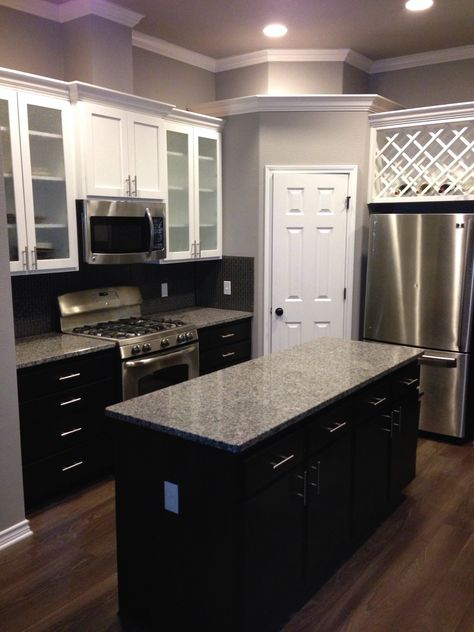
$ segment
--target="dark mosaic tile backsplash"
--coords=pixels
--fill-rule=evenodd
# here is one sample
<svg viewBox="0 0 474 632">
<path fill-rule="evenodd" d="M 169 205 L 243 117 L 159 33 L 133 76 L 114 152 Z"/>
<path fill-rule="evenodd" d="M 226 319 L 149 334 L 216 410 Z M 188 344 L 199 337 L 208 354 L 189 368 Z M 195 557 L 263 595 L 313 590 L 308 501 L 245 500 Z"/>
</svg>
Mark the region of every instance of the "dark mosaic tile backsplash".
<svg viewBox="0 0 474 632">
<path fill-rule="evenodd" d="M 64 293 L 99 287 L 122 285 L 135 285 L 140 288 L 144 301 L 142 308 L 144 314 L 196 306 L 202 306 L 253 311 L 253 258 L 245 257 L 224 257 L 222 260 L 180 264 L 146 265 L 94 266 L 83 264 L 77 272 L 30 275 L 12 277 L 12 287 L 15 329 L 15 334 L 17 338 L 60 330 L 57 296 Z M 230 280 L 232 284 L 232 296 L 223 296 L 223 280 Z M 161 282 L 167 282 L 169 297 L 161 298 Z"/>
</svg>

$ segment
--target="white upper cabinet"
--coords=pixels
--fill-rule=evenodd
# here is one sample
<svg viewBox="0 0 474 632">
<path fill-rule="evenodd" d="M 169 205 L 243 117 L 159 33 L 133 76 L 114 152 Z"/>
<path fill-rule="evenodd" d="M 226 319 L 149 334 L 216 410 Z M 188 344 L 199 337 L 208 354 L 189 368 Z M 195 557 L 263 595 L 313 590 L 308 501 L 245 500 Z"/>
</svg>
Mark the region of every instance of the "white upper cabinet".
<svg viewBox="0 0 474 632">
<path fill-rule="evenodd" d="M 211 258 L 222 257 L 221 163 L 220 136 L 219 131 L 177 123 L 166 122 L 166 145 L 168 192 L 168 230 L 167 261 Z"/>
<path fill-rule="evenodd" d="M 166 193 L 165 180 L 165 171 L 164 126 L 161 118 L 120 109 L 82 102 L 79 106 L 78 136 L 81 146 L 82 182 L 83 190 L 82 197 L 95 196 L 140 197 L 140 198 L 163 199 Z"/>
<path fill-rule="evenodd" d="M 12 272 L 28 272 L 76 269 L 78 264 L 76 224 L 75 217 L 72 124 L 68 100 L 12 90 L 5 88 L 0 90 L 1 139 L 4 156 L 4 177 L 7 207 L 7 218 L 11 267 Z"/>
<path fill-rule="evenodd" d="M 369 117 L 371 125 L 371 176 L 372 202 L 448 201 L 466 200 L 474 199 L 474 103 L 461 103 L 374 114 Z"/>
</svg>

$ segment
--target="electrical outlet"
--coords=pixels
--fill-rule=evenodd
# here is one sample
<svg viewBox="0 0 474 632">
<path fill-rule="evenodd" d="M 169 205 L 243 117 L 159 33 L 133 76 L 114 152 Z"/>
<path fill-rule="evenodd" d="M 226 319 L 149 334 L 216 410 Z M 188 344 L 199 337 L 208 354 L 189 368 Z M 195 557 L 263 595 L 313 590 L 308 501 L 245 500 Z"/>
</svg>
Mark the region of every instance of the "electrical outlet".
<svg viewBox="0 0 474 632">
<path fill-rule="evenodd" d="M 231 281 L 224 281 L 223 286 L 224 286 L 223 291 L 224 295 L 231 295 Z"/>
<path fill-rule="evenodd" d="M 161 297 L 166 298 L 164 297 L 168 297 L 168 283 L 166 282 L 162 283 L 161 284 Z"/>
</svg>

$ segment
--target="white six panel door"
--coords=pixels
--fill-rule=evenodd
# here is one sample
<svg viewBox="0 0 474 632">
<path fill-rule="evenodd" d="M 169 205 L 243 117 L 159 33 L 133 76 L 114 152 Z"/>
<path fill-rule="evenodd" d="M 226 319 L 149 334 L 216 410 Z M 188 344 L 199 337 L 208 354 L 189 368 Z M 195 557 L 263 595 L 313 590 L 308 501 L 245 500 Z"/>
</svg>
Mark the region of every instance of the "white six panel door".
<svg viewBox="0 0 474 632">
<path fill-rule="evenodd" d="M 273 174 L 272 297 L 272 332 L 271 351 L 276 352 L 323 336 L 344 337 L 344 291 L 345 283 L 347 218 L 346 201 L 348 194 L 349 174 L 286 173 L 281 172 Z M 284 311 L 280 316 L 276 314 L 277 307 Z"/>
</svg>

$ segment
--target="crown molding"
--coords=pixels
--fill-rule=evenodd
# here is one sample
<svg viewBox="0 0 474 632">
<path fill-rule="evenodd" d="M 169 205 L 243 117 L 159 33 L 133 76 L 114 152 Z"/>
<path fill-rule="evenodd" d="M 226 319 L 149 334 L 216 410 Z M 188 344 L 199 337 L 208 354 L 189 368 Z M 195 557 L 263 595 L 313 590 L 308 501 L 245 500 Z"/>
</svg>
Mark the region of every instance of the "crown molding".
<svg viewBox="0 0 474 632">
<path fill-rule="evenodd" d="M 109 105 L 113 104 L 118 106 L 149 113 L 160 116 L 166 116 L 174 109 L 174 105 L 118 91 L 111 89 L 77 81 L 74 81 L 67 84 L 71 103 L 76 103 L 82 101 L 86 101 L 105 104 Z"/>
<path fill-rule="evenodd" d="M 353 94 L 317 95 L 255 95 L 198 104 L 193 105 L 193 110 L 219 117 L 262 112 L 360 112 L 373 113 L 399 109 L 402 105 L 378 95 L 371 94 L 367 95 Z"/>
<path fill-rule="evenodd" d="M 164 40 L 147 35 L 138 31 L 132 31 L 132 42 L 133 46 L 147 50 L 160 55 L 174 59 L 178 61 L 204 69 L 212 72 L 216 72 L 216 67 L 217 63 L 215 59 L 176 45 L 170 43 Z"/>
<path fill-rule="evenodd" d="M 371 67 L 369 72 L 372 74 L 400 70 L 417 67 L 474 58 L 474 45 L 457 47 L 398 57 L 379 60 L 372 63 Z"/>
<path fill-rule="evenodd" d="M 167 121 L 180 122 L 199 125 L 221 131 L 225 125 L 225 121 L 220 118 L 192 111 L 177 109 L 179 108 L 174 108 L 167 117 Z"/>
<path fill-rule="evenodd" d="M 369 116 L 370 125 L 375 128 L 396 127 L 401 126 L 427 124 L 438 122 L 455 122 L 461 120 L 474 120 L 474 102 L 465 102 L 463 103 L 449 104 L 407 109 L 400 112 L 392 112 L 373 114 Z"/>
<path fill-rule="evenodd" d="M 15 89 L 32 91 L 50 95 L 59 98 L 69 98 L 68 88 L 69 84 L 63 81 L 42 76 L 6 68 L 0 68 L 0 79 L 2 86 L 6 86 Z"/>
<path fill-rule="evenodd" d="M 16 10 L 24 12 L 57 22 L 64 23 L 88 15 L 95 15 L 119 23 L 132 29 L 144 16 L 136 12 L 121 7 L 114 3 L 107 0 L 71 0 L 59 5 L 53 4 L 44 0 L 0 0 L 0 5 Z"/>
</svg>

